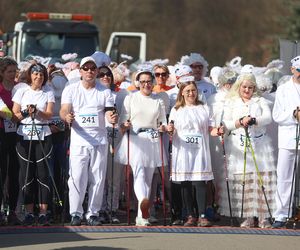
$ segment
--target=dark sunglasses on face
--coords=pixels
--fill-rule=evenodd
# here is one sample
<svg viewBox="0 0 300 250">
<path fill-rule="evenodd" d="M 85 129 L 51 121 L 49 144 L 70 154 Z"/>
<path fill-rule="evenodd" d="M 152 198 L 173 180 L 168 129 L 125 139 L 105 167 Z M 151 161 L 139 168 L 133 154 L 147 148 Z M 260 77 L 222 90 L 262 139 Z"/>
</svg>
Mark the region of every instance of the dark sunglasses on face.
<svg viewBox="0 0 300 250">
<path fill-rule="evenodd" d="M 152 84 L 152 81 L 150 80 L 143 80 L 139 81 L 141 84 Z"/>
<path fill-rule="evenodd" d="M 296 71 L 300 73 L 300 68 L 296 68 Z"/>
<path fill-rule="evenodd" d="M 193 69 L 199 69 L 199 70 L 203 69 L 203 65 L 195 64 L 193 66 L 193 64 L 189 66 Z"/>
<path fill-rule="evenodd" d="M 85 71 L 92 70 L 90 71 L 94 71 L 98 68 L 95 66 L 89 66 L 91 67 L 87 66 L 84 66 L 80 69 L 83 69 Z"/>
<path fill-rule="evenodd" d="M 112 76 L 111 73 L 107 72 L 100 72 L 99 74 L 99 78 L 102 78 L 106 76 L 107 77 L 111 77 Z"/>
<path fill-rule="evenodd" d="M 155 75 L 154 73 L 155 77 L 166 77 L 168 75 L 165 71 L 164 73 L 155 73 Z"/>
</svg>

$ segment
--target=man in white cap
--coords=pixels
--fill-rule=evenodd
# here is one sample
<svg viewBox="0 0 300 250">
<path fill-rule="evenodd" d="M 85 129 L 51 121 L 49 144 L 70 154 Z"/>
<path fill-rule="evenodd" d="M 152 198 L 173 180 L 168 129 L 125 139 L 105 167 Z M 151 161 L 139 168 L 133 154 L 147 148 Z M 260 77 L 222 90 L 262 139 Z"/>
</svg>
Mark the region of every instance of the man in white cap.
<svg viewBox="0 0 300 250">
<path fill-rule="evenodd" d="M 113 97 L 110 90 L 102 86 L 100 83 L 96 82 L 96 78 L 98 71 L 95 60 L 91 57 L 86 57 L 81 60 L 80 69 L 81 80 L 66 87 L 62 93 L 61 104 L 60 117 L 71 126 L 71 135 L 69 167 L 70 167 L 68 184 L 69 188 L 70 213 L 72 217 L 71 226 L 79 226 L 83 217 L 84 212 L 82 206 L 87 188 L 88 186 L 88 205 L 86 214 L 87 224 L 91 226 L 97 226 L 101 225 L 98 213 L 101 207 L 106 173 L 107 153 L 107 132 L 105 126 L 105 117 L 109 123 L 117 123 L 117 115 L 111 109 L 114 105 Z"/>
<path fill-rule="evenodd" d="M 292 214 L 293 192 L 298 192 L 299 187 L 293 188 L 293 177 L 294 171 L 295 161 L 296 149 L 299 149 L 297 143 L 299 143 L 299 132 L 300 110 L 300 55 L 291 60 L 292 65 L 291 68 L 292 75 L 289 81 L 277 88 L 273 112 L 273 120 L 278 123 L 278 146 L 279 150 L 278 154 L 277 175 L 277 190 L 275 198 L 276 200 L 276 210 L 273 216 L 276 219 L 272 226 L 274 228 L 281 228 L 285 226 L 287 220 Z"/>
<path fill-rule="evenodd" d="M 195 76 L 195 81 L 197 85 L 198 90 L 202 92 L 205 96 L 206 99 L 208 99 L 210 95 L 216 93 L 216 89 L 214 85 L 204 79 L 205 75 L 207 74 L 208 68 L 208 64 L 206 60 L 198 53 L 190 53 L 190 55 L 186 55 L 181 57 L 181 64 L 190 66 L 193 72 L 194 78 Z"/>
</svg>

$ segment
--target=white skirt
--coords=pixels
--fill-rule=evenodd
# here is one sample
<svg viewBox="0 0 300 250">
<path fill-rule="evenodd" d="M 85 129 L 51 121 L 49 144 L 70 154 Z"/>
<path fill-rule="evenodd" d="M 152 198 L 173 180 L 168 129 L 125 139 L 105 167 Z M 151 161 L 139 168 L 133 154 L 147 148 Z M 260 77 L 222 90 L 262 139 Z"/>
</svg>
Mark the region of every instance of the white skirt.
<svg viewBox="0 0 300 250">
<path fill-rule="evenodd" d="M 128 162 L 132 169 L 135 169 L 140 166 L 145 167 L 149 167 L 153 168 L 162 166 L 162 160 L 165 167 L 168 165 L 168 160 L 166 156 L 165 148 L 164 147 L 164 143 L 161 144 L 161 140 L 160 137 L 153 139 L 149 137 L 149 133 L 145 132 L 141 132 L 137 134 L 131 133 L 129 135 L 129 147 L 128 144 L 128 133 L 124 134 L 119 144 L 116 148 L 116 153 L 115 157 L 115 161 L 127 166 Z M 128 149 L 129 151 L 129 158 L 128 155 Z M 161 149 L 162 146 L 163 152 Z"/>
<path fill-rule="evenodd" d="M 261 219 L 268 218 L 269 214 L 267 204 L 264 196 L 260 184 L 259 178 L 256 172 L 254 173 L 247 173 L 245 176 L 244 199 L 243 208 L 243 218 L 249 217 L 256 216 Z M 231 203 L 232 213 L 234 217 L 241 217 L 242 199 L 242 188 L 243 174 L 237 174 L 232 177 L 234 178 L 229 179 L 229 186 Z M 271 171 L 269 172 L 261 172 L 262 181 L 264 187 L 267 200 L 272 216 L 276 208 L 275 196 L 276 192 L 276 171 Z M 229 206 L 227 189 L 225 180 L 220 183 L 222 186 L 220 189 L 219 210 L 221 215 L 230 216 L 230 211 Z"/>
</svg>

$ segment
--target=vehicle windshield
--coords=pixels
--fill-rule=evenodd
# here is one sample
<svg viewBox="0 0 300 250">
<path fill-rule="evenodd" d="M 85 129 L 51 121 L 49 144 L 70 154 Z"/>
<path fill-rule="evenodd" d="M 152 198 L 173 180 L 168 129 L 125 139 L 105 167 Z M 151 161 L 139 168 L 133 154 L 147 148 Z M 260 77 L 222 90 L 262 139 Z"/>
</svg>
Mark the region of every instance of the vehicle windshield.
<svg viewBox="0 0 300 250">
<path fill-rule="evenodd" d="M 96 35 L 92 34 L 68 34 L 34 33 L 24 33 L 22 40 L 21 56 L 20 60 L 24 59 L 28 56 L 36 56 L 57 58 L 60 59 L 63 54 L 70 53 L 77 53 L 79 59 L 92 54 L 98 49 L 98 39 Z"/>
</svg>

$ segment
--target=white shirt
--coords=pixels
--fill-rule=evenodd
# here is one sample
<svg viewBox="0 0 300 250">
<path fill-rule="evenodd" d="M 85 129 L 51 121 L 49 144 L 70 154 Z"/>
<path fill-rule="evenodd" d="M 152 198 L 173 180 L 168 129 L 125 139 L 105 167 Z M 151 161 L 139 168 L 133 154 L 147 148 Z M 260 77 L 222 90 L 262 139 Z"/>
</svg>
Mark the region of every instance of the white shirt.
<svg viewBox="0 0 300 250">
<path fill-rule="evenodd" d="M 200 93 L 200 90 L 204 95 L 206 99 L 207 100 L 212 94 L 216 93 L 216 89 L 214 85 L 210 83 L 203 79 L 199 81 L 196 81 L 197 87 Z"/>
<path fill-rule="evenodd" d="M 3 101 L 1 97 L 0 98 L 0 110 L 2 110 L 2 109 L 7 107 L 7 106 Z"/>
<path fill-rule="evenodd" d="M 112 93 L 111 95 L 111 90 L 104 87 L 100 84 L 96 83 L 96 87 L 89 89 L 84 88 L 81 81 L 70 85 L 65 88 L 62 94 L 61 103 L 64 104 L 72 104 L 72 111 L 75 115 L 75 119 L 72 124 L 71 137 L 71 145 L 87 146 L 91 145 L 94 146 L 102 144 L 107 144 L 107 135 L 105 127 L 105 116 L 104 111 L 105 107 L 114 107 L 114 101 Z M 90 122 L 92 118 L 92 122 Z"/>
<path fill-rule="evenodd" d="M 152 94 L 149 96 L 144 96 L 138 91 L 131 94 L 125 97 L 124 103 L 122 108 L 122 112 L 120 118 L 120 123 L 124 123 L 125 121 L 129 119 L 134 129 L 145 128 L 150 128 L 157 129 L 161 121 L 166 126 L 166 120 L 165 109 L 164 104 L 162 100 L 158 95 Z"/>
<path fill-rule="evenodd" d="M 12 99 L 12 101 L 20 105 L 21 106 L 21 110 L 23 110 L 27 109 L 27 105 L 36 105 L 37 110 L 46 111 L 47 105 L 49 103 L 55 103 L 55 99 L 53 91 L 47 85 L 43 86 L 41 90 L 33 90 L 28 84 L 27 87 L 18 88 Z M 21 121 L 21 124 L 18 128 L 17 133 L 20 135 L 24 135 L 22 131 L 23 131 L 23 126 L 22 124 L 32 124 L 32 119 L 31 117 L 27 117 Z M 49 121 L 43 119 L 37 115 L 34 120 L 36 124 L 41 124 L 45 125 L 49 123 Z M 51 133 L 49 126 L 46 126 L 42 129 L 44 129 L 45 136 L 50 135 Z"/>
<path fill-rule="evenodd" d="M 275 102 L 273 109 L 273 117 L 274 121 L 278 123 L 278 148 L 295 149 L 296 145 L 296 128 L 297 120 L 293 116 L 293 112 L 300 104 L 300 88 L 299 84 L 293 82 L 292 77 L 289 81 L 284 84 L 279 86 L 276 92 Z"/>
</svg>

